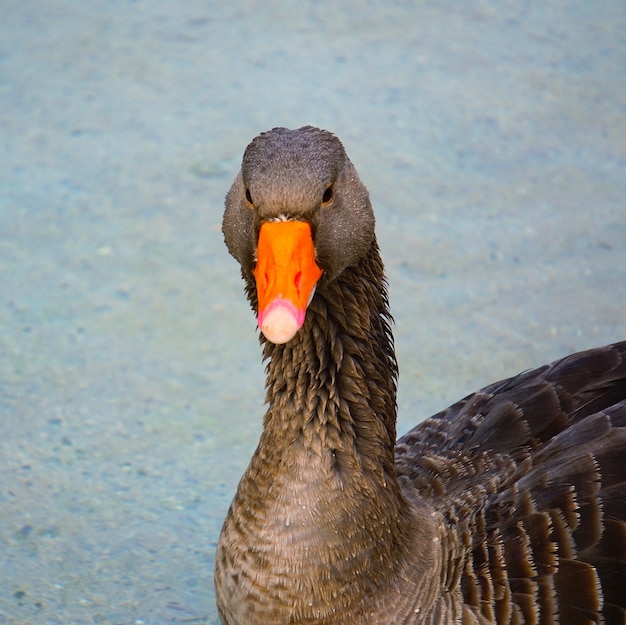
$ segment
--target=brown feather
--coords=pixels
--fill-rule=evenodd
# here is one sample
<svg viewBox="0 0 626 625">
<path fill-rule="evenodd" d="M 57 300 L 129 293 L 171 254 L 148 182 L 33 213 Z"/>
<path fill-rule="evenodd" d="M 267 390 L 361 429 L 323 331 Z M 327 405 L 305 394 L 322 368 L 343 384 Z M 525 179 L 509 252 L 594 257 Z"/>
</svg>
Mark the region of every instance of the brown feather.
<svg viewBox="0 0 626 625">
<path fill-rule="evenodd" d="M 308 221 L 314 234 L 318 262 L 324 272 L 301 329 L 290 342 L 277 346 L 261 338 L 267 366 L 267 409 L 260 444 L 241 482 L 222 531 L 216 561 L 216 587 L 220 617 L 224 625 L 452 625 L 581 625 L 585 624 L 626 625 L 626 341 L 572 355 L 554 363 L 490 385 L 421 423 L 396 442 L 396 365 L 385 277 L 373 230 L 374 219 L 368 195 L 339 141 L 330 133 L 309 127 L 299 130 L 275 129 L 256 138 L 245 153 L 242 168 L 227 196 L 223 228 L 227 247 L 240 263 L 250 304 L 256 312 L 257 299 L 253 273 L 257 233 L 262 221 L 287 218 Z M 324 206 L 321 198 L 330 183 L 333 189 L 333 206 Z M 258 203 L 251 208 L 245 191 Z"/>
</svg>

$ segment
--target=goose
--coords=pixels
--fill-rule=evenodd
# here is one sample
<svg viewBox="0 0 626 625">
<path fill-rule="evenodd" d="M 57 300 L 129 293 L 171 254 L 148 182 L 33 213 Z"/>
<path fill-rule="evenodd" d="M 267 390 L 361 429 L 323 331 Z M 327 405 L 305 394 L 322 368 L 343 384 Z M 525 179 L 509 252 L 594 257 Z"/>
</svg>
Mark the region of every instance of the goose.
<svg viewBox="0 0 626 625">
<path fill-rule="evenodd" d="M 299 129 L 274 128 L 257 136 L 246 148 L 240 170 L 226 196 L 222 230 L 228 251 L 240 264 L 246 294 L 257 319 L 266 372 L 266 410 L 260 442 L 240 482 L 222 528 L 216 554 L 215 587 L 219 617 L 223 625 L 321 625 L 626 624 L 626 341 L 585 351 L 483 388 L 423 422 L 396 441 L 396 364 L 385 274 L 375 236 L 375 219 L 367 191 L 336 135 L 310 126 Z"/>
</svg>

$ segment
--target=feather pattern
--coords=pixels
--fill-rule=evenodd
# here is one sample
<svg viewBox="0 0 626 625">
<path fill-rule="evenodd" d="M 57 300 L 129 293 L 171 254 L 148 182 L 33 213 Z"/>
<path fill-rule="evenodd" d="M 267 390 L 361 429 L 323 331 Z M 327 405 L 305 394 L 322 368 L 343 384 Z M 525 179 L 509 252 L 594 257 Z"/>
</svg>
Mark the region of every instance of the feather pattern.
<svg viewBox="0 0 626 625">
<path fill-rule="evenodd" d="M 368 195 L 339 141 L 328 132 L 309 127 L 297 130 L 275 129 L 256 138 L 246 152 L 241 171 L 228 194 L 223 228 L 227 246 L 240 264 L 251 307 L 258 310 L 253 274 L 259 225 L 278 217 L 310 222 L 318 260 L 324 273 L 306 314 L 304 325 L 291 340 L 278 346 L 261 337 L 267 372 L 264 428 L 259 445 L 240 484 L 223 527 L 216 560 L 216 592 L 223 625 L 287 624 L 526 625 L 626 625 L 626 342 L 578 353 L 484 388 L 423 422 L 396 442 L 396 363 L 384 271 L 375 238 Z M 331 207 L 321 199 L 331 183 L 335 192 Z"/>
</svg>

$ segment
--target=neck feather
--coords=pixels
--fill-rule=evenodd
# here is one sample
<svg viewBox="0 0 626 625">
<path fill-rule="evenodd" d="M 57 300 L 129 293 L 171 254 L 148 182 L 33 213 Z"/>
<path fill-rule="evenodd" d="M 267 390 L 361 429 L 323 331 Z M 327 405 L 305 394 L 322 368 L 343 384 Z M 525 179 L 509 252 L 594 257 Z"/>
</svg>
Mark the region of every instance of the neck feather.
<svg viewBox="0 0 626 625">
<path fill-rule="evenodd" d="M 362 471 L 375 482 L 395 482 L 394 448 L 396 436 L 396 394 L 397 366 L 394 350 L 386 284 L 378 248 L 375 242 L 368 254 L 354 267 L 347 268 L 339 278 L 320 289 L 309 306 L 305 323 L 294 339 L 285 345 L 275 345 L 263 339 L 264 356 L 267 361 L 266 400 L 269 406 L 265 420 L 265 428 L 280 431 L 291 439 L 300 436 L 309 442 L 313 451 L 331 450 L 336 462 L 356 460 Z"/>
<path fill-rule="evenodd" d="M 262 340 L 267 361 L 267 411 L 260 443 L 241 482 L 221 535 L 217 575 L 227 581 L 226 570 L 243 571 L 245 579 L 274 580 L 267 586 L 256 585 L 253 593 L 239 584 L 233 586 L 232 604 L 245 606 L 242 622 L 273 622 L 268 607 L 307 615 L 313 623 L 340 622 L 329 615 L 363 608 L 362 597 L 373 597 L 394 583 L 406 555 L 412 526 L 406 503 L 400 491 L 394 463 L 397 367 L 393 347 L 385 279 L 376 243 L 358 265 L 347 269 L 335 281 L 320 287 L 308 309 L 305 324 L 290 342 L 278 346 Z M 254 288 L 249 285 L 248 292 L 253 308 L 256 304 Z M 280 599 L 273 596 L 274 588 L 283 588 Z"/>
</svg>

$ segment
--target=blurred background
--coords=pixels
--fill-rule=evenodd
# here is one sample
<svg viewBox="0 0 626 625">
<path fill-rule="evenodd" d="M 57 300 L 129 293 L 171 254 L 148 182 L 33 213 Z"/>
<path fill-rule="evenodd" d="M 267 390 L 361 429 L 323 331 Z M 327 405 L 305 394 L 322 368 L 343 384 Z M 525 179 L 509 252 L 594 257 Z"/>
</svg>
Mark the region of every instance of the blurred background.
<svg viewBox="0 0 626 625">
<path fill-rule="evenodd" d="M 399 433 L 479 387 L 584 348 L 626 338 L 626 4 L 620 0 L 470 1 L 262 1 L 2 0 L 0 24 L 0 625 L 147 625 L 217 623 L 213 586 L 214 551 L 222 519 L 258 439 L 263 412 L 263 371 L 253 315 L 243 295 L 238 265 L 226 253 L 220 230 L 223 201 L 249 140 L 273 126 L 319 125 L 338 134 L 373 197 L 379 241 L 387 264 L 400 364 Z"/>
</svg>

